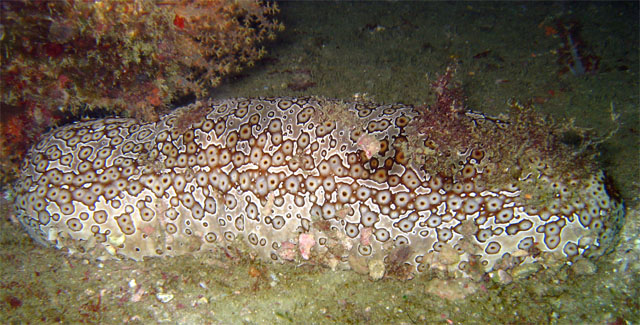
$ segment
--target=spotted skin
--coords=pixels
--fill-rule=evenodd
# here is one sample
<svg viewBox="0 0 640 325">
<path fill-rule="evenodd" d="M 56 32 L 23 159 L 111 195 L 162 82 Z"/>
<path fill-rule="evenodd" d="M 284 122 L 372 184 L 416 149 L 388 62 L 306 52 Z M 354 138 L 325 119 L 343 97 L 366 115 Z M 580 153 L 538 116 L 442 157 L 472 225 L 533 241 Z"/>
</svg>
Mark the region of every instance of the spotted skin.
<svg viewBox="0 0 640 325">
<path fill-rule="evenodd" d="M 503 257 L 518 256 L 518 263 L 535 262 L 532 251 L 553 252 L 566 260 L 602 249 L 603 236 L 608 236 L 608 220 L 620 214 L 621 206 L 607 196 L 600 173 L 567 185 L 559 184 L 555 205 L 548 207 L 522 205 L 519 189 L 510 184 L 495 190 L 486 190 L 475 181 L 483 174 L 482 152 L 460 153 L 460 160 L 466 162 L 459 180 L 452 185 L 414 164 L 401 144 L 409 132 L 408 124 L 419 115 L 411 106 L 350 103 L 314 98 L 260 98 L 223 100 L 196 104 L 178 109 L 155 123 L 141 124 L 132 119 L 114 118 L 81 122 L 54 129 L 29 151 L 15 190 L 19 220 L 34 240 L 83 255 L 106 254 L 140 260 L 146 257 L 170 256 L 235 246 L 267 260 L 317 259 L 325 262 L 332 259 L 344 265 L 349 255 L 364 259 L 383 259 L 396 248 L 407 244 L 411 249 L 407 263 L 418 272 L 432 265 L 425 258 L 452 247 L 460 257 L 453 267 L 461 276 L 470 273 L 469 261 L 480 262 L 485 271 L 502 266 Z M 296 252 L 296 244 L 303 233 L 306 251 Z M 340 119 L 332 114 L 341 108 Z"/>
</svg>

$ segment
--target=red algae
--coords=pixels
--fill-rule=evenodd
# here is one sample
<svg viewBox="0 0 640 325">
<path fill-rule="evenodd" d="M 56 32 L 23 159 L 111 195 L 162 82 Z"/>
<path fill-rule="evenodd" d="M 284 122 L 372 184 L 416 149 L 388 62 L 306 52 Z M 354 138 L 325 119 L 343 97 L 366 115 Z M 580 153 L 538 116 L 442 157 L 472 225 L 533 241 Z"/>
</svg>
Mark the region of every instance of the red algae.
<svg viewBox="0 0 640 325">
<path fill-rule="evenodd" d="M 14 309 L 19 307 L 23 305 L 22 300 L 14 296 L 10 295 L 4 298 L 5 302 L 12 308 L 14 308 Z"/>
</svg>

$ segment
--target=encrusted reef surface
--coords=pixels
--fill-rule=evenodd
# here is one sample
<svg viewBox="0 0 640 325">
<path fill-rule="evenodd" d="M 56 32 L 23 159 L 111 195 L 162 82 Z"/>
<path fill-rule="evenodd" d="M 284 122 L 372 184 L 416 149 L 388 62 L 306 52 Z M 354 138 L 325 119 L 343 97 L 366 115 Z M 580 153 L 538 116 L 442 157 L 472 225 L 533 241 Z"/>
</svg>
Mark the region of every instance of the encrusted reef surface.
<svg viewBox="0 0 640 325">
<path fill-rule="evenodd" d="M 610 250 L 624 214 L 622 204 L 608 189 L 603 174 L 587 162 L 573 167 L 573 171 L 554 167 L 548 152 L 537 153 L 535 146 L 521 150 L 521 157 L 508 157 L 493 140 L 482 135 L 504 133 L 518 125 L 463 112 L 457 117 L 470 133 L 463 136 L 466 149 L 457 148 L 443 159 L 440 137 L 452 138 L 452 134 L 423 133 L 434 129 L 424 126 L 431 112 L 404 105 L 377 105 L 367 102 L 346 102 L 309 97 L 289 98 L 234 99 L 200 102 L 178 109 L 154 123 L 141 124 L 132 119 L 114 118 L 81 122 L 54 129 L 30 150 L 15 188 L 18 219 L 33 239 L 81 255 L 140 259 L 209 251 L 238 251 L 267 260 L 286 262 L 308 261 L 333 268 L 351 268 L 377 278 L 394 271 L 407 277 L 429 269 L 442 270 L 453 276 L 477 276 L 493 270 L 507 270 L 526 263 L 546 263 L 598 256 Z M 436 170 L 432 164 L 457 163 Z"/>
</svg>

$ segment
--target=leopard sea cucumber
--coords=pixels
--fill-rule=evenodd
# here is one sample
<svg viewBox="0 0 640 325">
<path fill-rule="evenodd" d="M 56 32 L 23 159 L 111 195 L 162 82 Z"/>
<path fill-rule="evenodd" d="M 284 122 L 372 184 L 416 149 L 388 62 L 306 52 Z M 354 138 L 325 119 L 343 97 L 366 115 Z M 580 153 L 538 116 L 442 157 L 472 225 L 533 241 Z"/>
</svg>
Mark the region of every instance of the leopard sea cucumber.
<svg viewBox="0 0 640 325">
<path fill-rule="evenodd" d="M 524 263 L 540 262 L 543 255 L 569 260 L 582 256 L 598 256 L 610 248 L 623 208 L 607 193 L 602 174 L 598 171 L 565 184 L 549 182 L 555 194 L 550 203 L 529 202 L 521 198 L 522 191 L 512 183 L 496 188 L 486 188 L 478 181 L 486 171 L 481 149 L 458 153 L 465 166 L 454 183 L 412 161 L 399 141 L 408 134 L 408 124 L 420 114 L 412 106 L 344 102 L 314 98 L 257 98 L 201 102 L 175 110 L 157 122 L 144 124 L 128 118 L 110 118 L 74 123 L 51 131 L 29 151 L 15 189 L 17 214 L 22 225 L 34 240 L 84 256 L 111 256 L 141 260 L 146 257 L 163 257 L 233 247 L 264 259 L 283 262 L 310 259 L 326 265 L 349 267 L 353 259 L 383 261 L 398 248 L 407 247 L 405 264 L 417 273 L 434 266 L 446 267 L 459 276 L 469 275 L 474 264 L 488 271 Z M 455 256 L 437 259 L 443 252 L 455 252 Z M 341 110 L 339 119 L 329 113 Z"/>
</svg>

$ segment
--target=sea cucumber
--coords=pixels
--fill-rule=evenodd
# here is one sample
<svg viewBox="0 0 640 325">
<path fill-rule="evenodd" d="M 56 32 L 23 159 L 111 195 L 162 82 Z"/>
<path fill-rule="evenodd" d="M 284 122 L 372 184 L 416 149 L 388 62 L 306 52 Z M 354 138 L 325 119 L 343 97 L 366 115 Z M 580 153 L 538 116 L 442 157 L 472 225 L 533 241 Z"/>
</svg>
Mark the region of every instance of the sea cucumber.
<svg viewBox="0 0 640 325">
<path fill-rule="evenodd" d="M 15 189 L 19 220 L 34 240 L 85 256 L 111 256 L 141 260 L 146 257 L 163 257 L 231 247 L 272 261 L 311 260 L 324 265 L 348 267 L 358 259 L 379 264 L 395 250 L 403 247 L 404 264 L 415 272 L 442 266 L 463 277 L 479 266 L 484 271 L 509 268 L 522 263 L 544 263 L 542 256 L 552 256 L 564 260 L 600 255 L 610 248 L 623 212 L 622 204 L 609 197 L 600 171 L 565 184 L 549 182 L 556 193 L 548 205 L 519 199 L 522 191 L 511 183 L 498 188 L 485 188 L 481 180 L 485 172 L 484 153 L 471 150 L 457 154 L 465 162 L 456 181 L 446 180 L 410 159 L 398 141 L 409 132 L 407 126 L 420 114 L 411 106 L 345 102 L 313 98 L 269 98 L 217 100 L 184 106 L 152 123 L 143 124 L 129 118 L 110 118 L 74 123 L 51 131 L 29 151 Z M 361 141 L 364 136 L 368 143 L 376 142 L 374 151 L 364 151 Z M 341 119 L 323 113 L 341 111 Z"/>
</svg>

